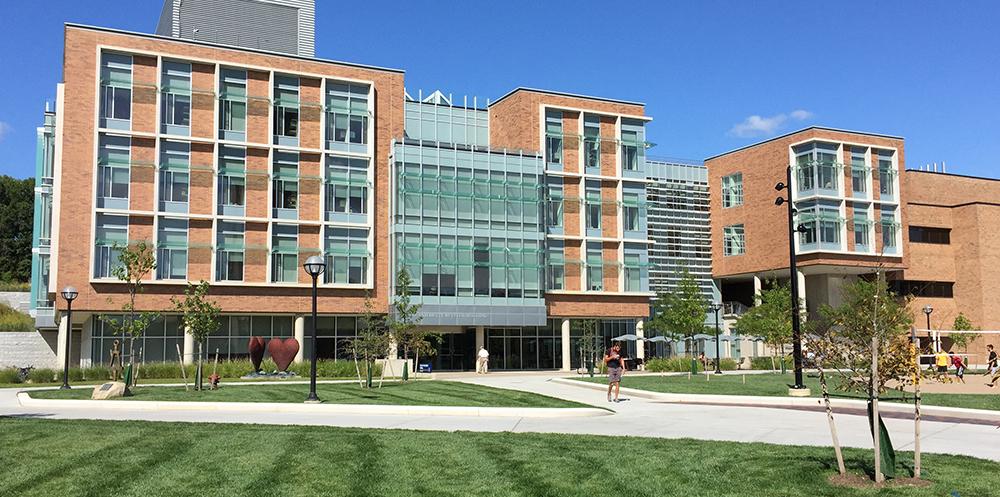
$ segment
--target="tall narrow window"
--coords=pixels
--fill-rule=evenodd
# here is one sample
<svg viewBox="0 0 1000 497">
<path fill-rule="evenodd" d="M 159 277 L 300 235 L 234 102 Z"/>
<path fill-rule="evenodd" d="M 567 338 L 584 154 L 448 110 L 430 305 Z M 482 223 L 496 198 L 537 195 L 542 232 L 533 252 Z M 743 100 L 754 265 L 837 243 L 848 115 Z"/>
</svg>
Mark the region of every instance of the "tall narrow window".
<svg viewBox="0 0 1000 497">
<path fill-rule="evenodd" d="M 880 150 L 878 153 L 878 166 L 880 189 L 880 196 L 884 199 L 891 199 L 894 195 L 894 190 L 895 170 L 893 166 L 892 151 L 884 151 Z"/>
<path fill-rule="evenodd" d="M 624 290 L 628 292 L 639 292 L 645 290 L 642 283 L 644 278 L 644 264 L 646 256 L 644 247 L 636 244 L 626 244 L 624 256 Z"/>
<path fill-rule="evenodd" d="M 887 254 L 898 254 L 897 237 L 899 230 L 899 226 L 896 220 L 895 209 L 881 209 L 881 219 L 880 221 L 882 234 L 883 252 Z"/>
<path fill-rule="evenodd" d="M 218 222 L 217 244 L 216 277 L 218 281 L 242 281 L 244 270 L 245 238 L 245 223 L 220 221 Z"/>
<path fill-rule="evenodd" d="M 866 164 L 866 149 L 856 147 L 852 147 L 851 152 L 851 170 L 852 192 L 852 197 L 867 197 L 868 185 L 868 176 L 869 170 Z"/>
<path fill-rule="evenodd" d="M 368 159 L 363 159 L 333 156 L 329 156 L 327 163 L 326 186 L 326 208 L 328 212 L 328 220 L 332 219 L 330 213 L 347 214 L 367 214 L 368 182 Z"/>
<path fill-rule="evenodd" d="M 562 112 L 558 111 L 546 111 L 546 162 L 550 165 L 561 166 L 563 159 L 563 139 Z"/>
<path fill-rule="evenodd" d="M 168 219 L 160 218 L 157 236 L 157 279 L 164 280 L 181 280 L 186 279 L 188 254 L 188 221 L 184 219 Z"/>
<path fill-rule="evenodd" d="M 622 210 L 623 214 L 623 227 L 625 231 L 640 231 L 639 214 L 640 202 L 638 194 L 629 192 L 623 192 Z"/>
<path fill-rule="evenodd" d="M 245 149 L 235 147 L 219 146 L 218 189 L 219 213 L 225 215 L 243 216 L 246 198 L 246 184 Z"/>
<path fill-rule="evenodd" d="M 549 243 L 547 255 L 548 259 L 547 264 L 547 281 L 546 288 L 550 290 L 561 290 L 565 288 L 565 265 L 564 246 L 562 241 L 553 241 Z"/>
<path fill-rule="evenodd" d="M 600 168 L 600 125 L 599 118 L 595 116 L 585 116 L 584 137 L 585 161 L 585 167 L 590 168 Z"/>
<path fill-rule="evenodd" d="M 101 57 L 101 89 L 100 114 L 102 127 L 121 129 L 129 129 L 131 112 L 132 74 L 132 60 L 131 56 L 109 53 L 103 53 Z"/>
<path fill-rule="evenodd" d="M 548 187 L 547 226 L 552 227 L 563 227 L 563 189 L 562 185 L 556 185 L 550 184 Z"/>
<path fill-rule="evenodd" d="M 602 205 L 601 192 L 599 183 L 594 183 L 588 182 L 586 189 L 586 220 L 588 230 L 601 230 L 601 217 Z"/>
<path fill-rule="evenodd" d="M 160 210 L 167 212 L 188 212 L 188 203 L 190 171 L 190 144 L 186 142 L 167 141 L 163 140 L 161 144 L 160 155 Z"/>
<path fill-rule="evenodd" d="M 638 132 L 630 130 L 622 130 L 622 143 L 621 147 L 622 157 L 622 166 L 624 171 L 637 171 L 639 162 L 639 137 Z"/>
<path fill-rule="evenodd" d="M 246 71 L 233 69 L 222 69 L 220 85 L 221 89 L 220 112 L 220 137 L 225 139 L 241 141 L 245 140 L 247 103 L 247 92 Z"/>
<path fill-rule="evenodd" d="M 276 144 L 297 145 L 299 117 L 299 82 L 298 77 L 276 76 L 274 88 L 274 131 Z"/>
<path fill-rule="evenodd" d="M 604 291 L 603 276 L 603 257 L 600 243 L 588 243 L 587 246 L 586 258 L 588 290 L 593 291 Z"/>
<path fill-rule="evenodd" d="M 274 153 L 273 174 L 273 217 L 289 219 L 297 218 L 298 194 L 298 153 L 276 152 Z"/>
<path fill-rule="evenodd" d="M 189 133 L 191 104 L 191 65 L 187 63 L 164 61 L 161 77 L 161 114 L 164 133 L 185 135 Z"/>
<path fill-rule="evenodd" d="M 474 293 L 478 296 L 486 296 L 490 295 L 490 254 L 488 241 L 477 239 L 474 244 L 473 252 L 474 274 Z"/>
<path fill-rule="evenodd" d="M 128 216 L 110 215 L 99 213 L 96 220 L 95 243 L 94 278 L 114 278 L 114 268 L 121 266 L 119 258 L 122 250 L 128 243 Z"/>
<path fill-rule="evenodd" d="M 745 254 L 745 241 L 744 224 L 739 224 L 724 227 L 724 256 L 733 256 Z"/>
<path fill-rule="evenodd" d="M 868 219 L 867 212 L 858 206 L 855 206 L 853 224 L 855 251 L 860 252 L 868 252 L 871 250 L 870 239 L 870 232 L 871 224 Z"/>
<path fill-rule="evenodd" d="M 345 284 L 367 284 L 367 272 L 369 256 L 368 247 L 368 230 L 326 227 L 326 253 L 327 268 L 324 279 L 324 283 Z"/>
<path fill-rule="evenodd" d="M 722 200 L 723 208 L 729 208 L 743 205 L 743 181 L 741 172 L 722 177 Z"/>
<path fill-rule="evenodd" d="M 364 145 L 368 144 L 369 108 L 369 93 L 370 89 L 368 85 L 328 82 L 326 103 L 327 117 L 327 128 L 326 133 L 329 149 L 336 144 L 347 144 Z"/>
<path fill-rule="evenodd" d="M 298 234 L 296 225 L 272 225 L 271 267 L 271 282 L 292 283 L 297 282 L 298 272 L 298 246 L 297 242 Z"/>
<path fill-rule="evenodd" d="M 101 135 L 99 140 L 98 161 L 98 189 L 97 194 L 99 207 L 124 209 L 128 208 L 130 173 L 131 142 L 130 137 L 106 135 Z"/>
</svg>

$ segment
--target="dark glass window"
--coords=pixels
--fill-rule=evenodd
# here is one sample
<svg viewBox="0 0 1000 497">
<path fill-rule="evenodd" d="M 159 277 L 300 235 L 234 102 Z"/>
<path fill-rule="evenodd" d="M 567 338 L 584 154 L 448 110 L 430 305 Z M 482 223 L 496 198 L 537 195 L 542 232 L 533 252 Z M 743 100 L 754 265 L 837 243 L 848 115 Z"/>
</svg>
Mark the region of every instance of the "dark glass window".
<svg viewBox="0 0 1000 497">
<path fill-rule="evenodd" d="M 909 226 L 909 236 L 910 242 L 915 243 L 944 244 L 950 244 L 950 229 L 944 228 L 937 228 L 914 226 Z"/>
<path fill-rule="evenodd" d="M 954 283 L 950 282 L 920 281 L 914 280 L 898 280 L 890 282 L 890 288 L 899 295 L 910 295 L 916 297 L 949 298 L 953 297 L 953 287 Z"/>
</svg>

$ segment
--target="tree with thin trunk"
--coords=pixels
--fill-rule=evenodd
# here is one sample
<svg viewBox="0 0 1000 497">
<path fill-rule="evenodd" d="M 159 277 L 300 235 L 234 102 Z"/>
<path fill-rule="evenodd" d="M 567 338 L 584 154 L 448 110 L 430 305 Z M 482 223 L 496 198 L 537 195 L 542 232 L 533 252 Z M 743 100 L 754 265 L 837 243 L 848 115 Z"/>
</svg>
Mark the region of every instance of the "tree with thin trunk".
<svg viewBox="0 0 1000 497">
<path fill-rule="evenodd" d="M 963 352 L 968 355 L 968 345 L 982 335 L 975 333 L 953 333 L 951 336 L 952 342 L 957 346 L 963 348 Z M 956 331 L 979 331 L 978 327 L 973 326 L 972 322 L 961 312 L 954 320 L 952 329 Z"/>
<path fill-rule="evenodd" d="M 114 334 L 120 334 L 128 340 L 128 366 L 132 372 L 130 384 L 126 388 L 137 385 L 137 363 L 135 353 L 135 341 L 142 337 L 149 325 L 160 316 L 155 312 L 136 310 L 136 297 L 143 292 L 143 279 L 157 268 L 153 246 L 143 239 L 125 246 L 114 245 L 113 250 L 119 252 L 117 262 L 111 270 L 112 275 L 125 284 L 128 299 L 121 307 L 122 319 L 104 315 L 98 318 L 108 324 Z M 114 302 L 109 296 L 108 302 Z"/>
<path fill-rule="evenodd" d="M 694 335 L 704 332 L 709 301 L 705 297 L 697 281 L 688 271 L 684 269 L 674 291 L 660 293 L 656 298 L 653 304 L 653 316 L 646 325 L 646 329 L 667 337 L 679 338 L 683 337 L 686 341 L 688 354 L 694 353 L 692 344 Z"/>
<path fill-rule="evenodd" d="M 361 325 L 357 337 L 352 340 L 352 348 L 357 356 L 361 358 L 366 367 L 366 379 L 363 384 L 367 388 L 372 388 L 372 373 L 375 360 L 387 356 L 391 346 L 391 339 L 384 314 L 378 313 L 369 292 L 365 294 L 364 311 L 361 317 Z"/>
<path fill-rule="evenodd" d="M 737 334 L 760 337 L 775 351 L 771 358 L 772 364 L 772 369 L 777 369 L 775 362 L 775 353 L 783 361 L 785 345 L 791 342 L 792 336 L 791 294 L 789 285 L 770 282 L 769 286 L 755 297 L 755 305 L 737 319 L 734 329 Z"/>
<path fill-rule="evenodd" d="M 411 350 L 421 347 L 421 341 L 427 339 L 416 330 L 422 317 L 418 315 L 421 305 L 410 301 L 409 287 L 412 283 L 412 279 L 407 269 L 403 267 L 398 271 L 396 279 L 396 294 L 391 303 L 391 311 L 386 322 L 392 338 L 398 346 L 402 348 L 404 361 L 408 360 Z M 415 371 L 416 363 L 414 362 L 412 371 Z"/>
<path fill-rule="evenodd" d="M 203 390 L 203 345 L 211 333 L 213 333 L 219 329 L 220 323 L 218 317 L 222 309 L 213 301 L 208 299 L 209 285 L 207 281 L 202 280 L 197 285 L 189 283 L 184 292 L 184 299 L 171 298 L 176 310 L 181 313 L 181 323 L 187 333 L 193 337 L 198 346 L 195 380 L 195 391 Z"/>
<path fill-rule="evenodd" d="M 598 321 L 594 319 L 585 319 L 578 322 L 582 333 L 580 340 L 580 350 L 586 367 L 590 376 L 594 377 L 595 363 L 599 349 L 598 344 L 599 335 L 598 334 Z"/>
<path fill-rule="evenodd" d="M 818 320 L 810 323 L 810 333 L 805 335 L 804 340 L 807 349 L 813 353 L 813 362 L 818 372 L 820 385 L 835 455 L 837 460 L 838 470 L 841 475 L 846 475 L 846 469 L 833 414 L 832 404 L 830 400 L 829 387 L 825 367 L 826 363 L 838 352 L 831 342 L 829 322 L 825 320 Z"/>
</svg>

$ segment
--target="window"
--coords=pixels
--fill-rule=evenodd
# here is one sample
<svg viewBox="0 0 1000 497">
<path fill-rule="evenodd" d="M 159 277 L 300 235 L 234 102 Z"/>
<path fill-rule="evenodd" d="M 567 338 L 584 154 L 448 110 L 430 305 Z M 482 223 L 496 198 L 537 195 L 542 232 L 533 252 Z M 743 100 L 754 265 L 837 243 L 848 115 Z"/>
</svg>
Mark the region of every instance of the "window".
<svg viewBox="0 0 1000 497">
<path fill-rule="evenodd" d="M 298 153 L 276 152 L 274 153 L 273 176 L 273 204 L 275 211 L 275 217 L 293 218 L 298 205 Z"/>
<path fill-rule="evenodd" d="M 221 82 L 220 123 L 224 138 L 231 139 L 243 139 L 232 133 L 245 133 L 246 129 L 247 95 L 246 71 L 231 69 L 222 69 Z"/>
<path fill-rule="evenodd" d="M 595 116 L 585 116 L 584 137 L 585 161 L 585 167 L 590 168 L 600 168 L 600 124 L 599 119 Z"/>
<path fill-rule="evenodd" d="M 546 225 L 550 227 L 562 227 L 563 223 L 563 187 L 560 185 L 550 185 L 548 187 L 548 204 Z"/>
<path fill-rule="evenodd" d="M 274 132 L 276 136 L 276 142 L 294 144 L 296 140 L 289 142 L 280 138 L 297 138 L 298 134 L 299 106 L 299 81 L 297 77 L 275 76 L 274 97 Z"/>
<path fill-rule="evenodd" d="M 163 60 L 163 67 L 161 77 L 161 111 L 162 121 L 165 126 L 164 133 L 178 133 L 184 131 L 171 127 L 186 127 L 190 125 L 191 98 L 191 64 Z"/>
<path fill-rule="evenodd" d="M 855 210 L 853 224 L 855 251 L 862 252 L 868 252 L 871 250 L 870 239 L 870 232 L 871 224 L 867 217 L 867 213 L 863 211 L 859 211 L 859 207 L 855 206 Z"/>
<path fill-rule="evenodd" d="M 622 156 L 622 166 L 624 171 L 637 171 L 639 162 L 639 137 L 638 132 L 631 130 L 622 130 L 622 144 L 621 148 Z"/>
<path fill-rule="evenodd" d="M 327 140 L 333 142 L 356 144 L 368 144 L 368 136 L 369 102 L 368 104 L 369 87 L 364 85 L 328 82 L 327 101 Z"/>
<path fill-rule="evenodd" d="M 245 160 L 245 149 L 235 147 L 219 146 L 219 173 L 218 177 L 219 199 L 220 204 L 223 208 L 222 213 L 226 215 L 227 207 L 241 208 L 245 206 L 246 179 Z"/>
<path fill-rule="evenodd" d="M 561 165 L 563 158 L 562 111 L 546 111 L 546 163 L 553 165 Z"/>
<path fill-rule="evenodd" d="M 639 195 L 635 193 L 623 192 L 622 213 L 623 211 L 623 227 L 625 231 L 640 231 L 639 216 Z"/>
<path fill-rule="evenodd" d="M 591 291 L 604 291 L 603 278 L 603 255 L 600 243 L 588 243 L 586 255 L 587 277 L 587 288 Z"/>
<path fill-rule="evenodd" d="M 185 212 L 187 208 L 189 190 L 190 144 L 185 142 L 162 141 L 160 153 L 160 198 L 162 211 L 176 211 Z"/>
<path fill-rule="evenodd" d="M 327 210 L 334 213 L 359 214 L 367 214 L 368 178 L 368 160 L 335 156 L 329 156 L 327 164 L 326 196 Z"/>
<path fill-rule="evenodd" d="M 940 298 L 953 298 L 953 282 L 924 281 L 912 280 L 895 280 L 890 282 L 890 289 L 899 295 L 907 295 L 917 297 Z"/>
<path fill-rule="evenodd" d="M 490 295 L 490 254 L 488 241 L 481 239 L 476 239 L 474 245 L 473 252 L 474 274 L 474 294 L 478 296 L 485 296 Z"/>
<path fill-rule="evenodd" d="M 101 205 L 103 207 L 127 208 L 127 202 L 112 205 L 105 201 L 109 199 L 127 200 L 129 196 L 130 168 L 130 153 L 131 143 L 130 138 L 121 136 L 101 135 L 99 142 L 98 161 L 98 197 L 105 200 Z"/>
<path fill-rule="evenodd" d="M 299 268 L 298 265 L 297 227 L 293 225 L 272 225 L 271 265 L 271 282 L 292 283 L 297 282 Z"/>
<path fill-rule="evenodd" d="M 562 241 L 550 241 L 548 248 L 547 277 L 546 288 L 550 290 L 561 290 L 565 288 L 565 265 L 564 246 Z"/>
<path fill-rule="evenodd" d="M 130 56 L 110 53 L 103 53 L 101 59 L 101 107 L 100 114 L 104 121 L 102 125 L 106 127 L 117 127 L 106 120 L 130 121 L 132 82 L 132 60 Z M 126 122 L 124 128 L 128 128 Z"/>
<path fill-rule="evenodd" d="M 187 273 L 188 223 L 187 219 L 166 219 L 160 218 L 157 234 L 157 279 L 164 280 L 186 279 Z"/>
<path fill-rule="evenodd" d="M 601 217 L 602 205 L 601 192 L 599 183 L 588 182 L 586 189 L 586 218 L 587 228 L 591 230 L 600 230 L 601 226 Z"/>
<path fill-rule="evenodd" d="M 327 268 L 324 279 L 324 283 L 347 284 L 367 284 L 368 250 L 368 229 L 352 229 L 327 227 L 326 238 L 326 255 Z"/>
<path fill-rule="evenodd" d="M 878 153 L 878 163 L 880 196 L 884 198 L 890 198 L 894 196 L 894 186 L 895 170 L 893 166 L 893 152 L 880 150 Z"/>
<path fill-rule="evenodd" d="M 741 173 L 735 173 L 722 178 L 722 200 L 723 208 L 729 208 L 743 205 L 743 182 Z"/>
<path fill-rule="evenodd" d="M 800 233 L 800 244 L 805 246 L 820 243 L 824 249 L 832 249 L 839 250 L 841 246 L 840 232 L 843 222 L 840 216 L 839 204 L 831 202 L 814 200 L 796 203 L 796 208 L 799 214 L 799 224 L 806 230 Z M 812 246 L 810 247 L 800 247 L 812 251 L 818 247 Z"/>
<path fill-rule="evenodd" d="M 113 269 L 121 265 L 119 258 L 122 250 L 128 243 L 128 218 L 124 216 L 109 215 L 99 213 L 96 220 L 94 274 L 94 278 L 114 278 Z"/>
<path fill-rule="evenodd" d="M 866 197 L 868 188 L 868 176 L 869 170 L 866 164 L 866 149 L 860 149 L 857 147 L 852 147 L 851 152 L 851 169 L 852 191 L 852 196 L 857 197 Z"/>
<path fill-rule="evenodd" d="M 909 226 L 909 238 L 910 242 L 915 243 L 940 244 L 946 245 L 950 244 L 950 229 L 946 228 L 938 228 L 915 226 Z"/>
<path fill-rule="evenodd" d="M 897 253 L 897 234 L 899 226 L 895 219 L 895 210 L 883 209 L 881 212 L 881 222 L 883 249 L 884 253 Z"/>
<path fill-rule="evenodd" d="M 245 238 L 245 224 L 237 222 L 218 221 L 216 246 L 217 250 L 216 271 L 216 279 L 220 281 L 243 281 Z"/>
<path fill-rule="evenodd" d="M 739 224 L 724 227 L 724 256 L 733 256 L 745 254 L 745 242 L 744 225 Z"/>
<path fill-rule="evenodd" d="M 624 257 L 624 290 L 627 292 L 636 292 L 643 291 L 642 284 L 643 262 L 643 249 L 626 245 Z"/>
<path fill-rule="evenodd" d="M 839 179 L 842 166 L 838 161 L 838 145 L 829 143 L 816 142 L 795 147 L 796 161 L 796 178 L 798 182 L 798 192 L 805 192 L 817 189 L 825 190 L 830 193 L 837 192 L 839 188 Z"/>
</svg>

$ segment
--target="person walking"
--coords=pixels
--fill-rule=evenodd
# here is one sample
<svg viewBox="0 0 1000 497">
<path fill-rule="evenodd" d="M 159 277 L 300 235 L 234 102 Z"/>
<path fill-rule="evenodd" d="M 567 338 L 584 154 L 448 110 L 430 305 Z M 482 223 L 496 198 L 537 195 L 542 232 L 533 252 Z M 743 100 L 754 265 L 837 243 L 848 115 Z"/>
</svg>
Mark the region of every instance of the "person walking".
<svg viewBox="0 0 1000 497">
<path fill-rule="evenodd" d="M 993 345 L 989 344 L 987 347 L 988 354 L 987 375 L 991 375 L 991 381 L 985 385 L 993 388 L 1000 377 L 1000 368 L 998 368 L 998 357 Z"/>
<path fill-rule="evenodd" d="M 620 384 L 624 369 L 623 359 L 620 353 L 620 345 L 616 343 L 611 348 L 604 356 L 604 363 L 607 368 L 608 374 L 608 391 L 607 393 L 609 402 L 619 402 Z M 614 392 L 614 398 L 612 401 L 612 389 Z"/>
<path fill-rule="evenodd" d="M 951 357 L 952 364 L 956 369 L 956 375 L 959 380 L 963 383 L 965 383 L 964 378 L 964 373 L 966 369 L 966 366 L 961 356 L 956 354 Z"/>
<path fill-rule="evenodd" d="M 479 351 L 477 355 L 477 374 L 488 374 L 488 367 L 489 353 L 485 347 L 481 346 Z"/>
</svg>

